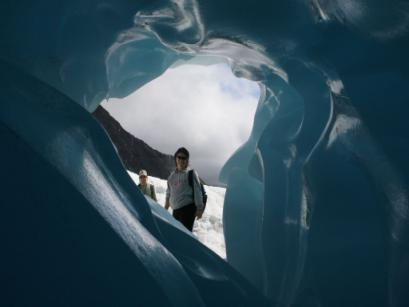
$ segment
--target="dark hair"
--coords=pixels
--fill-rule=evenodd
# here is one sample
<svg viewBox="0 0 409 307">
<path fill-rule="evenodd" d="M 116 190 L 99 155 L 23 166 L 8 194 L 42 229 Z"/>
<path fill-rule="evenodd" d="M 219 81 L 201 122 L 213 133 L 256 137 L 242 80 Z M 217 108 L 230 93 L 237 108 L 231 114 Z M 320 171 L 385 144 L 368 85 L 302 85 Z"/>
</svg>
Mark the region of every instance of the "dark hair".
<svg viewBox="0 0 409 307">
<path fill-rule="evenodd" d="M 187 158 L 188 160 L 189 158 L 189 152 L 185 147 L 182 147 L 178 148 L 174 155 L 174 159 L 176 163 L 176 158 L 179 153 L 183 153 Z"/>
</svg>

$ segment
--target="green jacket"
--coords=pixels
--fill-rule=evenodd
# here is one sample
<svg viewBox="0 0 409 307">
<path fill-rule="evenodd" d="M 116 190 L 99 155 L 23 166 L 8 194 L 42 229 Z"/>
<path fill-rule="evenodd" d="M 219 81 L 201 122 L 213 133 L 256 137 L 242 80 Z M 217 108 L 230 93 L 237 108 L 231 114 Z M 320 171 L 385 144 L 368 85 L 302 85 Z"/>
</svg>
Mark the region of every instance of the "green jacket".
<svg viewBox="0 0 409 307">
<path fill-rule="evenodd" d="M 144 186 L 143 186 L 140 184 L 138 184 L 139 189 L 141 190 L 143 194 L 148 196 L 152 198 L 153 200 L 157 201 L 154 185 L 148 183 Z"/>
</svg>

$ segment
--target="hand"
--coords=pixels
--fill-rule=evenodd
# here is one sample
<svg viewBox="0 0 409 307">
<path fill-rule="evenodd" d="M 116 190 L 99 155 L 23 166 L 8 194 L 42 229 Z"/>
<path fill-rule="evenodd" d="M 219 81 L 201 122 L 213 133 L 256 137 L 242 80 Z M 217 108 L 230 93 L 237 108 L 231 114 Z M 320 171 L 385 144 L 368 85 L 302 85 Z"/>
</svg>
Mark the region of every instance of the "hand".
<svg viewBox="0 0 409 307">
<path fill-rule="evenodd" d="M 197 218 L 197 219 L 201 219 L 204 211 L 201 209 L 197 209 L 196 212 L 196 214 L 195 214 Z"/>
</svg>

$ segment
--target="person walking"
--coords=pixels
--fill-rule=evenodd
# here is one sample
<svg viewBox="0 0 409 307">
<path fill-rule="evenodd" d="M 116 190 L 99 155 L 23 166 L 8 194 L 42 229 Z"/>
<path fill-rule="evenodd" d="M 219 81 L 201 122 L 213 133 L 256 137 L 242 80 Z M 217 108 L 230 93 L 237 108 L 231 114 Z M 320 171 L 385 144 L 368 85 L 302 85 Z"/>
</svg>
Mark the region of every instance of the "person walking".
<svg viewBox="0 0 409 307">
<path fill-rule="evenodd" d="M 191 230 L 192 232 L 195 218 L 200 219 L 202 216 L 204 209 L 203 197 L 199 178 L 197 173 L 189 168 L 189 153 L 187 149 L 182 147 L 175 152 L 174 156 L 176 167 L 176 169 L 168 176 L 165 206 L 166 211 L 170 206 L 173 210 L 173 214 L 174 218 L 181 222 L 190 232 Z M 191 186 L 189 182 L 189 171 L 193 172 L 193 185 Z"/>
<path fill-rule="evenodd" d="M 138 185 L 139 189 L 143 192 L 143 194 L 148 196 L 152 198 L 153 200 L 157 202 L 157 199 L 155 189 L 153 184 L 148 183 L 148 175 L 146 170 L 142 169 L 143 170 L 140 170 L 138 174 L 139 176 L 139 181 L 140 183 Z"/>
</svg>

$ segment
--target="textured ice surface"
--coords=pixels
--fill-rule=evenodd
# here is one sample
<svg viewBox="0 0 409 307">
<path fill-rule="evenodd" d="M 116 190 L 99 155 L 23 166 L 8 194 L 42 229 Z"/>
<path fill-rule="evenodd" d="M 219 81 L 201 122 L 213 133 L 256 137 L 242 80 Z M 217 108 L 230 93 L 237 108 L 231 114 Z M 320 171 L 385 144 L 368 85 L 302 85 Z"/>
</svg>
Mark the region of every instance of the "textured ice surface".
<svg viewBox="0 0 409 307">
<path fill-rule="evenodd" d="M 3 236 L 0 271 L 0 281 L 5 287 L 1 305 L 31 306 L 84 305 L 115 306 L 135 305 L 210 306 L 260 306 L 265 303 L 262 294 L 281 306 L 409 306 L 409 252 L 408 155 L 409 151 L 408 36 L 409 15 L 408 2 L 401 0 L 311 0 L 260 0 L 199 0 L 41 1 L 6 1 L 0 3 L 1 20 L 0 79 L 2 96 L 0 105 L 2 217 L 0 229 Z M 219 178 L 227 184 L 224 218 L 227 259 L 234 269 L 172 222 L 151 209 L 123 169 L 108 138 L 88 113 L 106 97 L 123 97 L 159 75 L 172 65 L 180 65 L 179 59 L 203 63 L 227 62 L 236 75 L 259 82 L 263 91 L 255 117 L 251 136 L 224 166 Z M 23 171 L 31 175 L 21 181 Z M 237 271 L 251 281 L 252 287 Z"/>
</svg>

